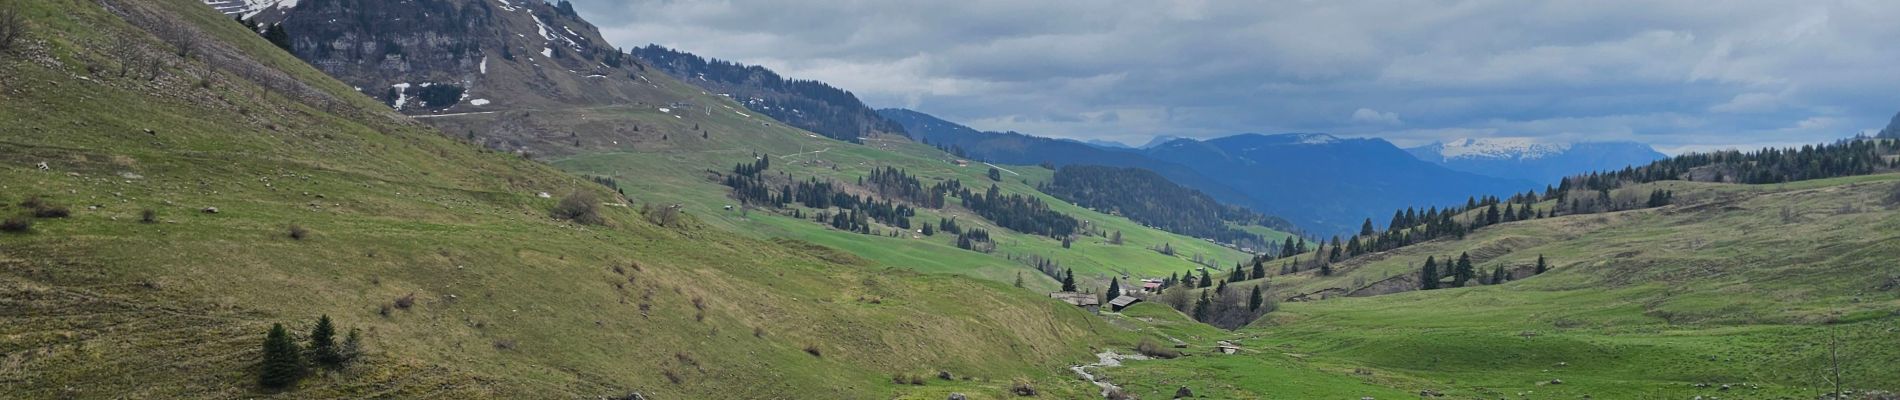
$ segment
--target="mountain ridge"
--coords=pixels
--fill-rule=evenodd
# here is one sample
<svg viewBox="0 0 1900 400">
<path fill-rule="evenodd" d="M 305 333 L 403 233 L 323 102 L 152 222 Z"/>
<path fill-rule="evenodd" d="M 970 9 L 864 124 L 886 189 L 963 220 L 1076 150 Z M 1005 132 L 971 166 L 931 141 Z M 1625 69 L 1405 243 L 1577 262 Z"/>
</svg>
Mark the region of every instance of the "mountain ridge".
<svg viewBox="0 0 1900 400">
<path fill-rule="evenodd" d="M 1619 169 L 1665 158 L 1665 155 L 1642 143 L 1631 141 L 1548 143 L 1531 138 L 1465 138 L 1444 142 L 1438 142 L 1404 149 L 1417 158 L 1456 170 L 1503 178 L 1528 180 L 1541 183 L 1554 183 L 1565 177 L 1588 172 Z"/>
</svg>

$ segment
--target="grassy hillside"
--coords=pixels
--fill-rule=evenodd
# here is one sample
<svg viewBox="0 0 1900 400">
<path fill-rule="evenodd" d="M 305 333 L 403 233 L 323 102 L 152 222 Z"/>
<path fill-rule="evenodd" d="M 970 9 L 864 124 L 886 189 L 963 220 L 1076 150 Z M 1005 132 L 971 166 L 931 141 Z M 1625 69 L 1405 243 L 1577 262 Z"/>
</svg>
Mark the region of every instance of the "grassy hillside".
<svg viewBox="0 0 1900 400">
<path fill-rule="evenodd" d="M 1455 398 L 1692 398 L 1812 398 L 1822 390 L 1825 375 L 1832 375 L 1830 349 L 1838 349 L 1846 388 L 1896 390 L 1900 382 L 1890 368 L 1900 357 L 1900 270 L 1900 175 L 1888 174 L 1766 185 L 1665 182 L 1622 189 L 1645 193 L 1660 187 L 1677 192 L 1677 204 L 1661 208 L 1521 221 L 1482 229 L 1461 240 L 1435 241 L 1337 264 L 1334 276 L 1321 277 L 1310 272 L 1269 278 L 1276 297 L 1355 291 L 1389 278 L 1413 281 L 1425 256 L 1454 257 L 1468 251 L 1482 273 L 1500 264 L 1520 273 L 1515 281 L 1497 285 L 1283 303 L 1277 312 L 1222 339 L 1236 340 L 1249 350 L 1238 356 L 1212 356 L 1132 363 L 1107 375 L 1147 394 L 1171 392 L 1175 383 L 1203 389 L 1217 397 L 1263 398 L 1303 392 L 1316 397 L 1376 396 L 1369 389 L 1345 384 L 1308 392 L 1264 382 L 1285 382 L 1288 362 L 1325 371 L 1328 377 L 1417 392 L 1431 389 Z M 1547 256 L 1554 269 L 1540 276 L 1527 273 L 1539 255 Z"/>
<path fill-rule="evenodd" d="M 944 210 L 920 209 L 913 221 L 919 224 L 953 216 L 962 224 L 985 228 L 995 235 L 998 251 L 987 255 L 955 248 L 955 235 L 891 238 L 833 230 L 819 223 L 768 210 L 724 210 L 739 204 L 713 175 L 731 172 L 733 165 L 752 162 L 757 154 L 773 157 L 773 173 L 786 172 L 799 181 L 813 176 L 852 184 L 875 168 L 896 167 L 922 178 L 924 185 L 955 178 L 979 192 L 993 182 L 986 177 L 988 165 L 957 166 L 953 157 L 934 148 L 897 137 L 870 137 L 863 146 L 830 139 L 775 122 L 723 97 L 657 75 L 651 79 L 656 90 L 668 91 L 676 100 L 664 104 L 528 110 L 428 118 L 428 122 L 448 132 L 480 131 L 484 126 L 521 125 L 556 134 L 542 149 L 552 164 L 576 173 L 614 178 L 629 194 L 663 203 L 680 204 L 712 226 L 763 238 L 796 238 L 846 250 L 882 265 L 928 272 L 956 273 L 1009 283 L 1021 272 L 1027 284 L 1039 289 L 1054 288 L 1056 283 L 1014 259 L 1035 256 L 1056 260 L 1098 291 L 1106 287 L 1109 276 L 1158 277 L 1199 267 L 1191 261 L 1197 253 L 1224 269 L 1250 256 L 1206 241 L 1144 227 L 1131 221 L 1068 204 L 1036 190 L 1034 184 L 1048 180 L 1054 171 L 1034 166 L 1007 166 L 999 185 L 1003 192 L 1037 196 L 1056 210 L 1092 224 L 1101 232 L 1123 231 L 1124 245 L 1110 245 L 1105 237 L 1084 237 L 1065 250 L 1059 240 L 998 229 L 952 200 Z M 1286 233 L 1253 227 L 1271 241 L 1285 239 Z M 1170 257 L 1148 249 L 1168 244 L 1178 252 Z"/>
<path fill-rule="evenodd" d="M 0 59 L 0 201 L 5 217 L 28 213 L 27 198 L 70 210 L 70 217 L 33 219 L 31 231 L 0 236 L 0 398 L 288 398 L 439 397 L 578 398 L 641 392 L 657 398 L 885 398 L 963 392 L 978 398 L 1001 398 L 1013 380 L 1024 379 L 1054 397 L 1077 397 L 1094 390 L 1061 370 L 1101 346 L 1132 343 L 1133 335 L 1067 306 L 1002 283 L 894 269 L 825 247 L 726 232 L 737 220 L 695 207 L 684 225 L 662 227 L 646 222 L 630 204 L 676 200 L 650 191 L 621 200 L 605 188 L 514 155 L 488 152 L 401 117 L 297 61 L 193 0 L 78 2 L 8 2 L 23 9 L 30 29 L 26 48 Z M 260 392 L 254 372 L 265 330 L 275 322 L 301 334 L 326 313 L 344 329 L 362 329 L 369 355 L 343 371 L 315 373 L 291 393 Z M 580 190 L 599 195 L 606 225 L 577 225 L 547 217 L 558 198 Z M 933 374 L 940 369 L 960 378 L 917 386 L 890 384 L 893 373 Z"/>
</svg>

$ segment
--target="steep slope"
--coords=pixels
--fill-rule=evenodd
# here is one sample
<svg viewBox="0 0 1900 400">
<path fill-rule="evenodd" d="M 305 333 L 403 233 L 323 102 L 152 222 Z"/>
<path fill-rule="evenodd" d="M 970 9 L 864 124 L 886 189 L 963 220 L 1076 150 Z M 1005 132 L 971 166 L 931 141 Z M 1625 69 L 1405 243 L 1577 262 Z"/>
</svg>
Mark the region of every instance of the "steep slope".
<svg viewBox="0 0 1900 400">
<path fill-rule="evenodd" d="M 1622 169 L 1629 166 L 1642 165 L 1667 157 L 1644 143 L 1628 142 L 1542 143 L 1522 138 L 1468 138 L 1445 142 L 1441 142 L 1405 149 L 1418 158 L 1455 170 L 1502 178 L 1519 179 L 1540 183 L 1555 183 L 1567 176 L 1586 172 Z"/>
<path fill-rule="evenodd" d="M 1246 205 L 1253 208 L 1257 201 L 1226 183 L 1211 180 L 1197 171 L 1179 164 L 1154 159 L 1133 151 L 1106 149 L 1077 142 L 1039 137 L 1013 132 L 983 132 L 920 112 L 903 109 L 879 109 L 879 113 L 905 126 L 916 138 L 934 146 L 948 148 L 962 156 L 991 162 L 1026 165 L 1050 164 L 1055 166 L 1072 165 L 1094 165 L 1138 168 L 1156 172 L 1176 183 L 1202 191 L 1225 203 Z"/>
<path fill-rule="evenodd" d="M 1900 268 L 1900 175 L 1881 174 L 1768 185 L 1739 185 L 1671 181 L 1625 187 L 1617 192 L 1645 193 L 1660 189 L 1676 192 L 1676 205 L 1604 214 L 1575 215 L 1507 223 L 1478 231 L 1461 240 L 1439 240 L 1339 263 L 1330 277 L 1311 272 L 1271 277 L 1265 285 L 1279 298 L 1335 292 L 1349 297 L 1281 303 L 1279 311 L 1232 335 L 1203 338 L 1203 343 L 1227 339 L 1253 350 L 1236 357 L 1189 358 L 1184 361 L 1132 363 L 1107 375 L 1119 382 L 1168 382 L 1136 385 L 1137 394 L 1165 393 L 1175 385 L 1195 387 L 1196 393 L 1216 397 L 1248 397 L 1287 393 L 1286 385 L 1268 379 L 1287 371 L 1270 367 L 1292 359 L 1345 376 L 1417 392 L 1429 390 L 1454 398 L 1489 398 L 1521 392 L 1556 398 L 1812 397 L 1828 388 L 1835 362 L 1828 354 L 1838 350 L 1843 386 L 1859 392 L 1900 390 L 1900 380 L 1886 367 L 1900 361 L 1900 350 L 1889 345 L 1900 338 Z M 1430 255 L 1442 260 L 1468 253 L 1481 272 L 1501 267 L 1514 278 L 1502 284 L 1387 294 L 1393 284 L 1416 286 L 1421 262 Z M 1533 274 L 1538 257 L 1547 258 L 1550 272 Z M 1198 374 L 1211 368 L 1237 372 L 1217 378 Z M 1348 390 L 1321 392 L 1326 397 L 1361 395 Z M 1227 286 L 1247 291 L 1254 282 Z"/>
<path fill-rule="evenodd" d="M 654 68 L 640 73 L 641 63 L 628 63 L 635 77 L 614 76 L 593 79 L 604 86 L 637 81 L 623 91 L 587 89 L 569 97 L 539 100 L 534 93 L 501 102 L 530 101 L 533 107 L 485 111 L 426 114 L 418 117 L 449 135 L 479 142 L 492 149 L 516 152 L 613 183 L 621 190 L 659 204 L 674 205 L 694 213 L 711 226 L 759 238 L 796 238 L 844 249 L 882 265 L 922 271 L 957 273 L 1044 290 L 1057 285 L 1045 272 L 1075 269 L 1085 288 L 1104 288 L 1112 275 L 1139 274 L 1145 276 L 1207 265 L 1230 265 L 1249 256 L 1229 247 L 1157 230 L 1060 201 L 1035 191 L 1034 182 L 1046 180 L 1052 170 L 1004 165 L 1008 178 L 996 182 L 985 176 L 988 167 L 957 167 L 950 155 L 892 134 L 863 138 L 863 145 L 833 139 L 777 121 L 734 98 L 681 82 Z M 857 182 L 874 170 L 895 167 L 921 179 L 926 186 L 955 180 L 979 192 L 994 183 L 1003 194 L 1033 197 L 1088 225 L 1083 235 L 1064 240 L 1003 230 L 955 200 L 943 208 L 917 210 L 909 228 L 871 222 L 872 235 L 834 229 L 814 218 L 850 211 L 838 208 L 748 206 L 724 184 L 734 165 L 755 163 L 759 158 L 773 158 L 771 192 L 778 193 L 792 183 L 816 179 L 836 183 L 852 196 L 874 193 Z M 450 12 L 488 24 L 448 23 L 415 24 L 394 37 L 419 52 L 451 54 L 466 46 L 420 39 L 460 35 L 505 38 L 516 47 L 568 42 L 541 37 L 543 32 L 575 30 L 588 48 L 608 48 L 587 24 L 556 6 L 530 6 L 484 0 L 430 0 L 354 7 L 302 4 L 291 10 L 288 21 L 311 20 L 334 21 L 322 29 L 339 32 L 380 32 L 406 15 Z M 397 82 L 427 81 L 442 73 L 465 74 L 464 62 L 418 63 L 400 69 L 378 68 L 338 75 L 347 82 L 365 87 Z M 982 253 L 958 248 L 956 235 L 924 235 L 919 226 L 951 218 L 994 234 L 997 251 Z M 489 58 L 490 74 L 475 81 L 507 86 L 500 59 Z M 316 42 L 325 30 L 288 29 L 295 43 Z M 550 80 L 568 75 L 518 59 L 514 66 L 547 73 Z M 1124 232 L 1124 245 L 1107 244 L 1110 232 Z M 1178 249 L 1173 256 L 1148 249 L 1165 247 Z M 493 45 L 479 44 L 484 54 L 498 52 Z M 306 59 L 319 66 L 331 61 L 322 57 Z M 635 101 L 615 100 L 620 92 Z"/>
<path fill-rule="evenodd" d="M 1076 397 L 1094 390 L 1061 369 L 1123 335 L 1072 307 L 997 283 L 875 267 L 853 256 L 795 241 L 765 241 L 705 228 L 695 211 L 668 227 L 651 223 L 631 206 L 655 201 L 639 193 L 625 200 L 607 189 L 540 164 L 457 141 L 402 116 L 271 46 L 206 6 L 190 0 L 108 1 L 93 3 L 22 2 L 32 44 L 0 59 L 0 180 L 6 215 L 66 206 L 69 217 L 35 219 L 27 232 L 0 232 L 0 380 L 0 398 L 590 398 L 639 392 L 654 398 L 886 398 L 960 391 L 982 398 L 1004 397 L 1011 379 L 1024 379 L 1054 397 Z M 274 322 L 305 333 L 318 315 L 330 315 L 343 330 L 361 329 L 368 355 L 342 371 L 317 371 L 288 393 L 258 391 L 254 372 L 265 330 Z M 547 217 L 556 200 L 535 193 L 593 193 L 605 225 L 578 225 Z M 892 373 L 926 374 L 939 369 L 978 379 L 890 385 Z"/>
<path fill-rule="evenodd" d="M 905 136 L 903 127 L 881 116 L 858 100 L 852 93 L 821 82 L 784 78 L 761 66 L 750 66 L 717 59 L 708 59 L 692 54 L 655 45 L 635 49 L 634 55 L 648 61 L 660 69 L 687 82 L 738 100 L 748 108 L 800 128 L 840 140 L 855 142 L 861 137 L 885 135 Z"/>
<path fill-rule="evenodd" d="M 1900 113 L 1897 113 L 1888 126 L 1879 133 L 1876 137 L 1887 138 L 1900 139 Z"/>
<path fill-rule="evenodd" d="M 1375 139 L 1345 139 L 1323 134 L 1293 134 L 1271 135 L 1246 134 L 1202 141 L 1181 139 L 1145 150 L 1149 157 L 1185 165 L 1214 180 L 1234 186 L 1255 199 L 1256 209 L 1287 218 L 1307 230 L 1328 234 L 1356 231 L 1364 219 L 1388 216 L 1391 210 L 1421 204 L 1461 204 L 1471 195 L 1516 193 L 1536 186 L 1527 181 L 1495 178 L 1451 170 L 1421 161 L 1386 141 Z"/>
</svg>

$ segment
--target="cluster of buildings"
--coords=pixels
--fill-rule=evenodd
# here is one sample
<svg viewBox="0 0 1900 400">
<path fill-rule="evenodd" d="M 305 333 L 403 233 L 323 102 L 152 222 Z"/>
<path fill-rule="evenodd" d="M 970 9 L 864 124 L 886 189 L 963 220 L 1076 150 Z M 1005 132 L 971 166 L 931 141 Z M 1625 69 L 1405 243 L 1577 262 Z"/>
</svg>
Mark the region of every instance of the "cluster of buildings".
<svg viewBox="0 0 1900 400">
<path fill-rule="evenodd" d="M 1049 293 L 1050 297 L 1093 312 L 1100 312 L 1103 298 L 1108 298 L 1107 303 L 1111 312 L 1118 312 L 1142 301 L 1146 295 L 1159 293 L 1165 283 L 1160 279 L 1141 279 L 1139 288 L 1123 288 L 1121 293 L 1111 293 L 1101 297 L 1094 293 L 1078 292 L 1055 292 Z"/>
</svg>

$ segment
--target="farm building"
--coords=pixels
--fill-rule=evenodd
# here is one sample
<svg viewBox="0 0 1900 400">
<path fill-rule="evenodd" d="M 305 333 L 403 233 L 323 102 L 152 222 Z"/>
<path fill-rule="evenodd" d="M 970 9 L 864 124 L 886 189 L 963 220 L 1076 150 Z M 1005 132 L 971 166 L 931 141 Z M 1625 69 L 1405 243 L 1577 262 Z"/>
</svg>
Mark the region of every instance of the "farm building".
<svg viewBox="0 0 1900 400">
<path fill-rule="evenodd" d="M 1141 299 L 1133 296 L 1123 295 L 1110 301 L 1109 305 L 1112 311 L 1118 312 L 1126 308 L 1142 301 Z"/>
<path fill-rule="evenodd" d="M 1092 312 L 1098 311 L 1100 307 L 1100 301 L 1094 294 L 1075 292 L 1054 292 L 1049 294 L 1050 297 L 1078 307 L 1084 308 Z"/>
</svg>

